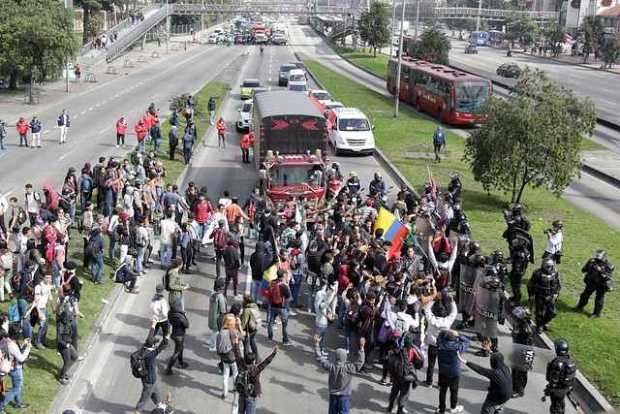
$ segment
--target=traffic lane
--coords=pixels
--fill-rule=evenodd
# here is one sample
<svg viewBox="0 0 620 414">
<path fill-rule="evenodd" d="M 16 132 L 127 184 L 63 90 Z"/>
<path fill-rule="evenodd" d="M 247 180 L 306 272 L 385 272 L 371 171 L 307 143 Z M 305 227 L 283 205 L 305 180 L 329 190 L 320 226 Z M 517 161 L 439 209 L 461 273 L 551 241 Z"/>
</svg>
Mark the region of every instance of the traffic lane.
<svg viewBox="0 0 620 414">
<path fill-rule="evenodd" d="M 40 185 L 45 182 L 60 183 L 70 165 L 79 168 L 87 161 L 94 162 L 98 156 L 123 156 L 127 149 L 115 149 L 115 121 L 123 115 L 127 116 L 131 128 L 152 101 L 161 108 L 163 115 L 168 112 L 169 100 L 173 95 L 198 89 L 206 80 L 221 70 L 222 66 L 207 65 L 205 66 L 194 64 L 201 59 L 211 58 L 224 62 L 231 62 L 242 50 L 235 48 L 209 48 L 168 66 L 166 70 L 142 73 L 145 77 L 131 77 L 119 79 L 119 87 L 130 92 L 117 101 L 109 101 L 104 107 L 97 102 L 88 93 L 77 98 L 68 109 L 73 114 L 72 108 L 84 108 L 73 121 L 68 133 L 68 144 L 58 146 L 57 135 L 59 130 L 53 129 L 43 136 L 43 149 L 24 149 L 13 151 L 2 159 L 0 173 L 3 177 L 3 187 L 15 191 L 21 189 L 24 183 L 24 171 L 32 172 L 28 178 L 35 185 Z M 130 132 L 126 138 L 126 143 L 133 146 L 136 138 Z M 170 76 L 175 72 L 183 71 L 183 76 Z"/>
<path fill-rule="evenodd" d="M 463 52 L 466 42 L 452 40 L 453 49 L 450 54 L 451 65 L 460 66 L 465 70 L 476 71 L 482 71 L 481 75 L 511 85 L 515 82 L 496 75 L 495 72 L 498 66 L 503 63 L 513 62 L 517 63 L 522 67 L 526 65 L 543 70 L 548 74 L 551 79 L 570 89 L 574 90 L 577 95 L 584 97 L 589 96 L 595 104 L 600 117 L 613 122 L 620 122 L 616 109 L 620 103 L 618 96 L 614 88 L 610 88 L 608 84 L 615 82 L 616 75 L 579 66 L 560 63 L 552 60 L 514 53 L 512 57 L 507 57 L 505 51 L 487 47 L 481 47 L 478 54 L 467 54 Z"/>
<path fill-rule="evenodd" d="M 157 283 L 161 283 L 164 272 L 154 266 L 141 281 L 139 295 L 131 295 L 123 293 L 103 325 L 99 339 L 75 374 L 71 384 L 63 390 L 51 412 L 56 413 L 70 408 L 79 409 L 84 413 L 117 413 L 131 411 L 139 398 L 141 387 L 139 381 L 130 375 L 128 362 L 130 354 L 142 344 L 150 326 L 150 315 L 149 304 Z M 212 380 L 217 384 L 220 377 L 216 373 L 216 363 L 213 355 L 208 355 L 205 343 L 208 333 L 206 315 L 208 299 L 212 289 L 215 271 L 212 264 L 206 262 L 203 250 L 197 271 L 182 278 L 192 287 L 185 294 L 185 306 L 190 324 L 185 351 L 185 360 L 191 366 L 177 376 L 169 377 L 163 375 L 165 365 L 173 350 L 172 344 L 158 358 L 158 372 L 165 391 L 172 390 L 176 406 L 180 413 L 205 413 L 205 395 L 214 390 L 207 383 Z M 206 186 L 212 199 L 216 200 L 224 190 L 231 190 L 232 194 L 242 197 L 249 193 L 256 180 L 256 171 L 249 168 L 241 168 L 240 156 L 237 145 L 228 145 L 225 150 L 217 150 L 217 141 L 214 130 L 210 129 L 204 145 L 198 146 L 184 183 L 195 181 L 199 187 Z M 219 409 L 225 408 L 225 403 L 213 398 L 208 404 Z M 232 116 L 235 105 L 228 105 L 224 110 L 223 116 Z M 239 61 L 239 67 L 228 70 L 228 74 L 241 73 L 244 62 Z"/>
<path fill-rule="evenodd" d="M 564 191 L 562 197 L 574 204 L 594 215 L 604 222 L 616 229 L 620 229 L 620 192 L 618 188 L 594 177 L 582 171 L 581 177 L 573 181 L 569 187 Z"/>
</svg>

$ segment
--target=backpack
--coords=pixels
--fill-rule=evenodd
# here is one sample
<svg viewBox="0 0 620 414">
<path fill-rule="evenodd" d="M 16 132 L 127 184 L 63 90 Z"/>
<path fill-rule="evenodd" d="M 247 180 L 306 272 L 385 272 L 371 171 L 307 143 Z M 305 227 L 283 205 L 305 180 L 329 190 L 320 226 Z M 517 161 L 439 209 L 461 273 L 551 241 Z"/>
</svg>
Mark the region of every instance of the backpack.
<svg viewBox="0 0 620 414">
<path fill-rule="evenodd" d="M 230 334 L 227 330 L 225 335 L 222 334 L 223 330 L 217 333 L 216 344 L 216 351 L 222 360 L 223 361 L 229 363 L 234 362 L 234 355 L 232 355 L 233 351 Z"/>
<path fill-rule="evenodd" d="M 415 369 L 417 370 L 421 369 L 424 365 L 424 357 L 422 351 L 419 347 L 414 345 L 413 347 L 409 349 L 409 357 L 412 364 Z"/>
<path fill-rule="evenodd" d="M 19 208 L 17 215 L 17 222 L 20 226 L 24 224 L 28 218 L 26 212 L 21 208 Z"/>
<path fill-rule="evenodd" d="M 246 330 L 250 333 L 254 333 L 257 331 L 258 325 L 258 319 L 256 313 L 258 312 L 253 309 L 249 309 L 250 316 L 247 323 Z"/>
<path fill-rule="evenodd" d="M 132 374 L 135 378 L 144 379 L 148 374 L 148 369 L 146 364 L 145 355 L 145 348 L 141 348 L 134 352 L 130 356 L 130 363 Z"/>
<path fill-rule="evenodd" d="M 95 237 L 91 237 L 88 241 L 85 251 L 85 256 L 89 258 L 94 258 L 97 254 L 97 250 L 96 241 Z"/>
<path fill-rule="evenodd" d="M 215 231 L 214 238 L 214 247 L 217 249 L 222 249 L 226 248 L 228 240 L 226 233 L 223 229 L 218 229 Z"/>
<path fill-rule="evenodd" d="M 284 299 L 282 295 L 280 284 L 276 283 L 272 283 L 272 284 L 269 289 L 269 294 L 272 306 L 273 305 L 282 305 L 284 301 Z"/>
<path fill-rule="evenodd" d="M 10 303 L 8 307 L 8 319 L 10 324 L 16 323 L 20 323 L 22 318 L 21 317 L 17 300 L 15 300 Z"/>
<path fill-rule="evenodd" d="M 88 193 L 91 191 L 92 187 L 92 180 L 88 179 L 82 179 L 80 183 L 80 192 L 84 193 Z"/>
<path fill-rule="evenodd" d="M 403 319 L 397 316 L 397 318 L 395 324 L 395 328 L 392 332 L 392 336 L 397 337 L 402 337 L 407 333 L 406 326 L 406 321 Z"/>
<path fill-rule="evenodd" d="M 0 376 L 3 376 L 9 373 L 13 368 L 13 360 L 8 350 L 8 340 L 6 339 L 1 341 L 0 342 Z"/>
<path fill-rule="evenodd" d="M 241 370 L 238 374 L 235 380 L 235 388 L 237 392 L 246 396 L 254 396 L 255 390 L 255 385 L 253 381 L 251 381 L 250 376 L 248 370 Z"/>
</svg>

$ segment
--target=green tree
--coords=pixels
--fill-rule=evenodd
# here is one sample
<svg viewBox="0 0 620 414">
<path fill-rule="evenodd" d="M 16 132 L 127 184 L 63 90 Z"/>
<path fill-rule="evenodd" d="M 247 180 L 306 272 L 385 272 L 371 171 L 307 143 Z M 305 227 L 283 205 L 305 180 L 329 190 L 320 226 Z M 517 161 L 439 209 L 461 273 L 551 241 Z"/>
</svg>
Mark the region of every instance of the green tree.
<svg viewBox="0 0 620 414">
<path fill-rule="evenodd" d="M 534 21 L 529 15 L 522 13 L 514 12 L 505 21 L 506 29 L 505 39 L 509 41 L 514 48 L 514 43 L 518 41 L 521 47 L 525 49 L 530 45 L 535 42 L 538 36 L 538 27 Z"/>
<path fill-rule="evenodd" d="M 564 39 L 564 32 L 562 28 L 559 24 L 554 22 L 547 26 L 543 30 L 543 34 L 548 44 L 551 48 L 553 56 L 556 57 L 559 55 L 562 49 L 562 43 Z"/>
<path fill-rule="evenodd" d="M 102 10 L 107 11 L 113 10 L 113 6 L 122 4 L 124 0 L 74 0 L 74 5 L 83 8 L 83 39 L 82 43 L 85 44 L 90 40 L 90 33 L 94 30 L 91 26 L 96 23 L 96 21 L 90 22 L 94 12 L 97 12 Z"/>
<path fill-rule="evenodd" d="M 386 4 L 381 2 L 373 2 L 371 5 L 369 10 L 362 13 L 359 20 L 358 27 L 360 38 L 372 48 L 375 57 L 378 49 L 387 46 L 391 40 L 389 25 L 391 17 L 391 12 Z"/>
<path fill-rule="evenodd" d="M 591 53 L 598 55 L 604 40 L 603 37 L 604 31 L 600 19 L 595 16 L 586 16 L 583 21 L 582 25 L 583 47 L 584 63 L 586 63 Z"/>
<path fill-rule="evenodd" d="M 579 173 L 581 140 L 584 134 L 592 134 L 596 124 L 596 115 L 594 105 L 588 98 L 580 99 L 572 92 L 552 82 L 543 71 L 526 68 L 508 100 L 492 97 L 485 108 L 488 115 L 487 122 L 470 136 L 467 142 L 464 157 L 472 169 L 475 179 L 480 182 L 487 191 L 494 189 L 511 193 L 511 202 L 520 202 L 527 186 L 539 187 L 544 186 L 558 196 Z"/>
<path fill-rule="evenodd" d="M 413 41 L 409 47 L 408 54 L 413 57 L 426 60 L 435 63 L 447 65 L 449 62 L 449 53 L 451 46 L 449 39 L 443 31 L 435 27 L 429 27 L 422 34 L 419 41 L 414 42 Z"/>
<path fill-rule="evenodd" d="M 604 66 L 611 69 L 620 59 L 620 35 L 617 35 L 614 37 L 606 40 L 602 48 L 602 57 L 604 64 Z"/>
</svg>

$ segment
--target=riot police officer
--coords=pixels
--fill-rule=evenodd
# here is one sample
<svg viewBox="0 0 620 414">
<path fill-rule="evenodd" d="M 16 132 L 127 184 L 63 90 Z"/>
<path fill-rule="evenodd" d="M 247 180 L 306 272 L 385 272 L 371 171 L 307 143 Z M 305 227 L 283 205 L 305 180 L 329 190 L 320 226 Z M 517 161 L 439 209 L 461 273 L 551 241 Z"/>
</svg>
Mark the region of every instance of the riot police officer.
<svg viewBox="0 0 620 414">
<path fill-rule="evenodd" d="M 527 232 L 531 229 L 531 224 L 529 220 L 523 213 L 523 206 L 520 204 L 514 204 L 511 209 L 510 216 L 508 223 L 509 226 L 515 226 Z"/>
<path fill-rule="evenodd" d="M 378 195 L 380 197 L 386 195 L 386 186 L 382 176 L 379 172 L 374 172 L 374 179 L 370 182 L 369 187 L 369 194 L 373 197 Z"/>
<path fill-rule="evenodd" d="M 478 356 L 487 357 L 492 352 L 498 352 L 498 323 L 503 326 L 504 322 L 504 288 L 503 283 L 493 265 L 487 265 L 482 276 L 478 274 L 475 284 L 475 303 L 474 307 L 475 329 L 481 339 L 481 350 L 475 354 Z"/>
<path fill-rule="evenodd" d="M 351 171 L 348 178 L 346 182 L 346 187 L 349 197 L 353 197 L 357 195 L 361 189 L 361 184 L 358 176 L 356 172 L 355 171 Z"/>
<path fill-rule="evenodd" d="M 453 174 L 455 175 L 451 175 L 451 177 L 450 181 L 448 185 L 448 191 L 455 202 L 459 201 L 461 198 L 462 187 L 462 183 L 458 174 Z"/>
<path fill-rule="evenodd" d="M 530 261 L 530 254 L 527 248 L 525 239 L 516 238 L 511 241 L 511 257 L 510 255 L 511 269 L 509 275 L 510 284 L 513 295 L 511 300 L 515 302 L 521 302 L 521 291 L 522 279 L 528 266 L 528 262 Z"/>
<path fill-rule="evenodd" d="M 534 327 L 531 321 L 529 310 L 523 306 L 517 306 L 512 310 L 513 321 L 512 336 L 514 349 L 512 361 L 512 375 L 513 393 L 512 398 L 522 397 L 528 380 L 528 371 L 532 369 L 535 355 L 533 346 L 534 338 Z"/>
<path fill-rule="evenodd" d="M 469 246 L 469 251 L 466 258 L 462 261 L 460 266 L 458 299 L 458 306 L 462 316 L 462 321 L 460 329 L 473 326 L 473 319 L 475 302 L 474 289 L 476 279 L 480 274 L 481 278 L 485 274 L 486 258 L 481 252 L 480 244 L 472 241 Z"/>
<path fill-rule="evenodd" d="M 569 348 L 567 340 L 559 339 L 555 341 L 556 358 L 547 364 L 546 375 L 547 385 L 544 392 L 546 397 L 548 395 L 551 401 L 550 414 L 564 414 L 565 408 L 565 398 L 572 391 L 577 369 L 575 363 L 571 358 L 568 352 Z"/>
<path fill-rule="evenodd" d="M 508 274 L 508 269 L 505 263 L 503 252 L 500 250 L 495 250 L 492 254 L 490 258 L 489 263 L 495 270 L 503 285 L 505 282 L 506 277 Z"/>
<path fill-rule="evenodd" d="M 588 302 L 591 294 L 596 293 L 594 310 L 591 317 L 596 318 L 600 317 L 604 306 L 604 297 L 605 293 L 613 288 L 613 284 L 612 274 L 615 268 L 607 259 L 607 254 L 605 250 L 597 250 L 592 258 L 583 266 L 582 271 L 585 275 L 584 280 L 585 288 L 581 295 L 575 310 L 581 312 Z"/>
<path fill-rule="evenodd" d="M 527 286 L 530 303 L 533 302 L 535 309 L 535 320 L 537 327 L 537 332 L 541 334 L 543 330 L 548 330 L 548 325 L 552 319 L 556 316 L 556 310 L 555 306 L 561 287 L 559 273 L 555 270 L 554 261 L 550 258 L 545 258 L 540 268 L 533 272 L 532 276 Z"/>
</svg>

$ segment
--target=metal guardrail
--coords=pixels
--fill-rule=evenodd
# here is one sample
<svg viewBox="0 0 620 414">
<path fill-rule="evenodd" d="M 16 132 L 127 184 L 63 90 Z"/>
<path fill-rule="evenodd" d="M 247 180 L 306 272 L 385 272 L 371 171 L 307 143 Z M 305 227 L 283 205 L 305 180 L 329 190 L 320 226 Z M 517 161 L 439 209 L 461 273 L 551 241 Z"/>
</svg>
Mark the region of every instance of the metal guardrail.
<svg viewBox="0 0 620 414">
<path fill-rule="evenodd" d="M 479 15 L 484 18 L 506 18 L 513 15 L 527 15 L 535 20 L 556 20 L 560 17 L 558 12 L 539 11 L 522 11 L 502 9 L 481 9 L 479 12 L 478 8 L 454 7 L 440 7 L 435 9 L 435 16 L 439 18 L 459 18 L 476 17 Z"/>
<path fill-rule="evenodd" d="M 218 4 L 214 3 L 196 4 L 186 4 L 178 3 L 173 5 L 173 14 L 190 14 L 213 13 L 231 14 L 248 13 L 279 14 L 305 15 L 314 14 L 346 14 L 347 9 L 339 6 L 320 6 L 311 8 L 306 5 L 299 3 L 254 3 L 250 2 L 239 5 L 237 4 Z"/>
<path fill-rule="evenodd" d="M 110 62 L 123 54 L 133 43 L 142 38 L 145 34 L 151 30 L 165 19 L 167 18 L 170 13 L 170 6 L 168 5 L 162 7 L 143 21 L 133 26 L 128 33 L 127 33 L 111 45 L 106 54 L 106 61 Z"/>
</svg>

